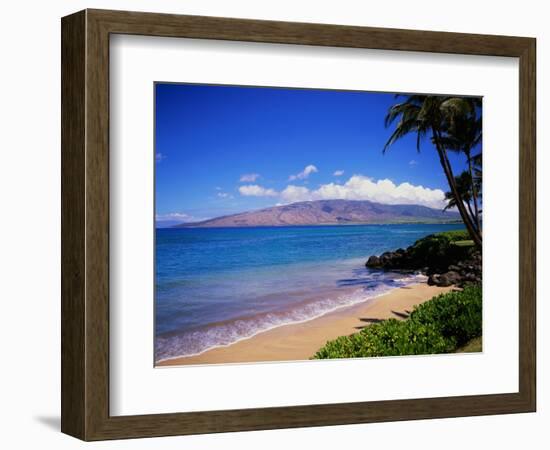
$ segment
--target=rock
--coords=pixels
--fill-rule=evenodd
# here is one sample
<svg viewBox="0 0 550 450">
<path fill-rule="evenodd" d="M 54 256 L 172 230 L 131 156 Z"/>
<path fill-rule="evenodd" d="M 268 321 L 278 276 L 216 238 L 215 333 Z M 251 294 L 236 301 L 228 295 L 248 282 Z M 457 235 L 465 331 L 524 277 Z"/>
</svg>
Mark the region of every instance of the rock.
<svg viewBox="0 0 550 450">
<path fill-rule="evenodd" d="M 388 263 L 393 259 L 394 255 L 392 252 L 384 252 L 379 258 L 381 264 L 383 265 Z"/>
<path fill-rule="evenodd" d="M 450 271 L 443 274 L 439 276 L 439 282 L 438 286 L 451 286 L 451 285 L 459 283 L 461 281 L 461 277 L 459 273 L 454 271 Z"/>
<path fill-rule="evenodd" d="M 458 272 L 454 271 L 450 271 L 443 274 L 431 274 L 428 279 L 428 285 L 434 285 L 444 287 L 450 286 L 455 284 L 459 284 L 462 280 L 461 276 Z"/>
<path fill-rule="evenodd" d="M 380 260 L 381 259 L 377 256 L 373 255 L 374 256 L 370 256 L 365 265 L 367 266 L 365 267 L 377 268 L 381 267 Z"/>
<path fill-rule="evenodd" d="M 470 281 L 471 282 L 476 280 L 476 275 L 472 273 L 467 273 L 463 275 L 463 279 L 466 281 Z"/>
</svg>

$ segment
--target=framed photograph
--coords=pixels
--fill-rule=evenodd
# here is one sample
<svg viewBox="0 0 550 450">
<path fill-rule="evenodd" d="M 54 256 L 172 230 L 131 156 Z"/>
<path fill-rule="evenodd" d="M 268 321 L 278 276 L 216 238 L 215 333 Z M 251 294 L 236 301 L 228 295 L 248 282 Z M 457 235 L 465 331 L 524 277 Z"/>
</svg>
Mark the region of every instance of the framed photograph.
<svg viewBox="0 0 550 450">
<path fill-rule="evenodd" d="M 450 417 L 536 411 L 535 122 L 535 39 L 527 38 L 99 10 L 87 10 L 62 18 L 62 431 L 84 441 Z"/>
</svg>

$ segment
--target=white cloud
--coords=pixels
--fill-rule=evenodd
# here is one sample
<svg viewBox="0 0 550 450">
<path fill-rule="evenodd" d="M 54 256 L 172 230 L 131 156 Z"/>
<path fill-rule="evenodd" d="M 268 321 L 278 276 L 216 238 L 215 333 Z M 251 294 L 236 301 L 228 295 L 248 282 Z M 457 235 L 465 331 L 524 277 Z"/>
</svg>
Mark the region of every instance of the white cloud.
<svg viewBox="0 0 550 450">
<path fill-rule="evenodd" d="M 303 171 L 295 175 L 291 175 L 288 180 L 293 180 L 300 179 L 300 180 L 308 178 L 308 177 L 311 173 L 315 173 L 319 171 L 318 170 L 316 166 L 310 164 L 310 165 L 306 166 Z"/>
<path fill-rule="evenodd" d="M 255 173 L 252 173 L 248 174 L 242 174 L 239 181 L 242 182 L 255 182 L 260 176 L 259 174 Z"/>
<path fill-rule="evenodd" d="M 178 212 L 170 212 L 172 213 L 158 214 L 155 215 L 155 221 L 160 223 L 164 222 L 169 223 L 176 223 L 197 222 L 208 219 L 204 217 L 196 217 L 189 214 Z"/>
<path fill-rule="evenodd" d="M 333 183 L 322 186 L 311 194 L 315 197 L 326 198 L 338 198 L 356 200 L 369 200 L 382 203 L 391 204 L 418 204 L 436 208 L 441 208 L 445 204 L 443 191 L 439 189 L 432 189 L 424 187 L 420 185 L 416 186 L 406 182 L 397 185 L 390 180 L 386 179 L 376 181 L 370 178 L 360 175 L 353 175 L 344 185 L 337 185 Z"/>
<path fill-rule="evenodd" d="M 165 155 L 162 153 L 159 152 L 155 154 L 155 159 L 157 162 L 161 162 L 162 160 L 166 159 L 166 155 Z"/>
<path fill-rule="evenodd" d="M 189 215 L 184 213 L 172 212 L 174 213 L 160 214 L 156 214 L 156 220 L 166 220 L 187 219 L 193 217 Z"/>
<path fill-rule="evenodd" d="M 191 222 L 200 220 L 190 215 L 183 213 L 175 212 L 170 213 L 162 214 L 155 214 L 155 220 L 158 222 Z"/>
<path fill-rule="evenodd" d="M 225 192 L 218 192 L 217 195 L 220 198 L 225 199 L 229 199 L 233 198 L 233 195 Z"/>
<path fill-rule="evenodd" d="M 344 174 L 344 170 L 337 170 L 333 173 L 333 177 L 334 176 L 338 177 L 343 175 Z"/>
<path fill-rule="evenodd" d="M 293 203 L 295 202 L 312 200 L 311 192 L 308 188 L 301 186 L 288 185 L 284 190 L 280 192 L 280 197 L 283 202 L 288 203 Z"/>
<path fill-rule="evenodd" d="M 278 197 L 284 203 L 291 203 L 301 201 L 323 200 L 332 199 L 365 200 L 387 204 L 417 204 L 439 209 L 445 206 L 444 192 L 439 189 L 432 189 L 419 185 L 415 186 L 407 182 L 397 185 L 389 179 L 385 179 L 377 181 L 362 175 L 354 175 L 344 184 L 329 183 L 322 185 L 317 189 L 311 190 L 303 186 L 289 185 L 280 192 L 271 189 L 267 189 L 257 185 L 244 186 L 239 189 L 241 195 Z"/>
<path fill-rule="evenodd" d="M 418 162 L 416 160 L 412 160 L 408 162 L 409 166 L 414 166 L 418 165 Z"/>
<path fill-rule="evenodd" d="M 261 186 L 257 185 L 247 185 L 239 187 L 239 191 L 241 195 L 245 196 L 268 197 L 273 197 L 279 195 L 276 191 L 272 189 L 267 189 Z"/>
</svg>

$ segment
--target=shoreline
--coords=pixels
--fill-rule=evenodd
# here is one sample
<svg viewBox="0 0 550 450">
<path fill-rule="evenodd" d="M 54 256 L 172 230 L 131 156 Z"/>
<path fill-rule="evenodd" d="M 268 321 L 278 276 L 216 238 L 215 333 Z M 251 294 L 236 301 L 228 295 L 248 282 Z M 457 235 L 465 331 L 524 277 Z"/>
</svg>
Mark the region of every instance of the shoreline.
<svg viewBox="0 0 550 450">
<path fill-rule="evenodd" d="M 264 331 L 226 346 L 214 347 L 196 355 L 178 357 L 156 362 L 154 367 L 213 364 L 263 362 L 308 360 L 328 341 L 338 337 L 355 333 L 365 326 L 390 318 L 404 319 L 413 308 L 437 295 L 453 290 L 453 286 L 446 287 L 430 286 L 426 283 L 418 283 L 394 289 L 387 293 L 344 308 L 341 308 L 323 315 L 303 322 L 288 324 Z"/>
<path fill-rule="evenodd" d="M 260 225 L 226 226 L 200 226 L 188 224 L 180 224 L 163 227 L 155 227 L 156 230 L 161 229 L 239 229 L 262 228 L 289 228 L 312 227 L 346 227 L 372 225 L 459 225 L 463 223 L 460 221 L 446 221 L 440 222 L 436 221 L 432 222 L 428 221 L 421 221 L 417 222 L 413 221 L 409 222 L 375 222 L 372 221 L 368 222 L 340 223 L 337 222 L 333 223 L 296 224 L 274 225 Z"/>
</svg>

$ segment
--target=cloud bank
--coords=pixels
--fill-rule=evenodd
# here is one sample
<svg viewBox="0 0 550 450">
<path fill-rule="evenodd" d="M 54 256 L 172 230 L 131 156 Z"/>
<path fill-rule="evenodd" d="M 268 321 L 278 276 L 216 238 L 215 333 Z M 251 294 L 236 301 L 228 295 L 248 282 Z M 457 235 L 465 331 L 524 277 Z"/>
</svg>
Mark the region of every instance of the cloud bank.
<svg viewBox="0 0 550 450">
<path fill-rule="evenodd" d="M 257 185 L 240 186 L 239 191 L 242 196 L 273 197 L 278 197 L 282 203 L 290 203 L 304 201 L 336 199 L 357 200 L 368 200 L 388 204 L 417 204 L 439 209 L 444 207 L 445 203 L 444 191 L 437 189 L 430 189 L 420 185 L 416 186 L 406 182 L 397 185 L 389 179 L 375 180 L 362 175 L 353 175 L 345 184 L 330 183 L 322 185 L 317 189 L 311 190 L 303 186 L 289 185 L 280 192 Z"/>
</svg>

